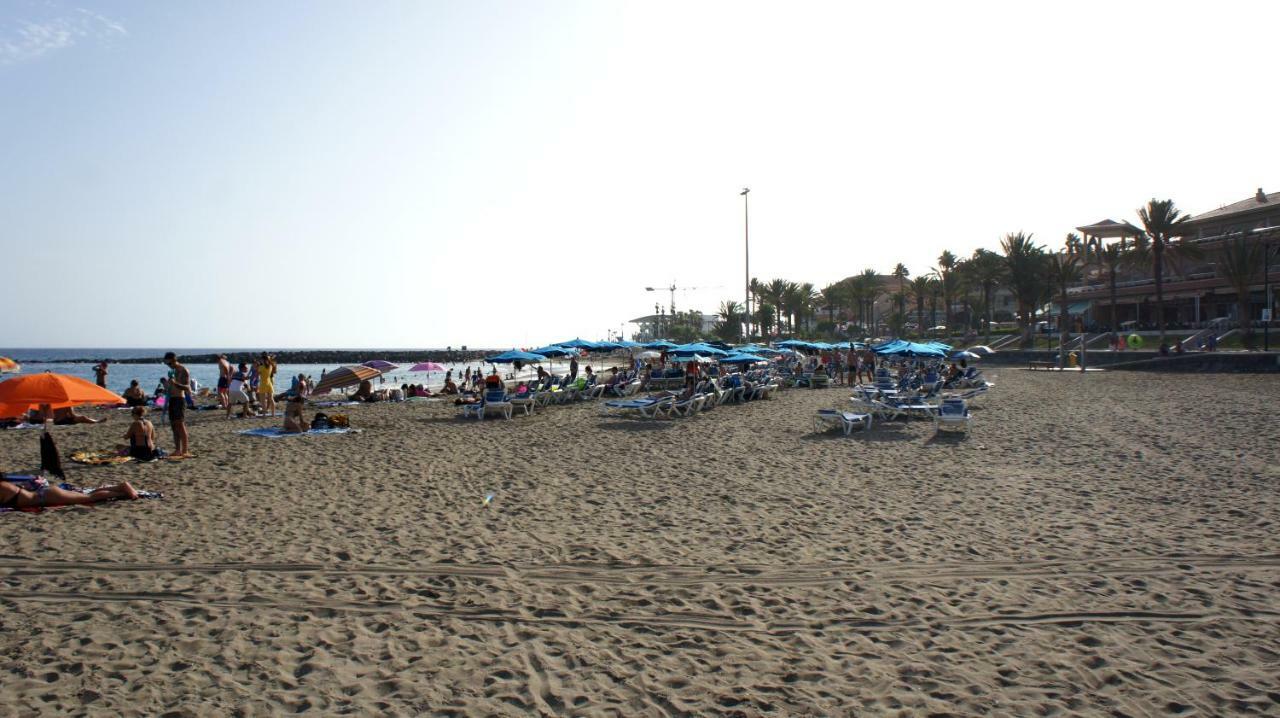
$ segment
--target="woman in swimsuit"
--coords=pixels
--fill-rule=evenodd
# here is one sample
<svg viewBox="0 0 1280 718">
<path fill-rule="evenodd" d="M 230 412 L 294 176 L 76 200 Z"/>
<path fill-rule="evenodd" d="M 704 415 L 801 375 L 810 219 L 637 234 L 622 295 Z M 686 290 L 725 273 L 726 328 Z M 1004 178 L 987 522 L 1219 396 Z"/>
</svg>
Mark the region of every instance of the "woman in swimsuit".
<svg viewBox="0 0 1280 718">
<path fill-rule="evenodd" d="M 147 408 L 139 406 L 132 409 L 133 420 L 125 436 L 128 446 L 128 455 L 140 461 L 151 461 L 160 457 L 156 447 L 154 424 L 145 418 Z"/>
<path fill-rule="evenodd" d="M 36 508 L 71 505 L 91 504 L 114 499 L 138 499 L 138 493 L 128 482 L 102 487 L 87 494 L 75 491 L 69 491 L 53 485 L 46 485 L 34 491 L 24 489 L 8 481 L 0 480 L 0 508 Z"/>
</svg>

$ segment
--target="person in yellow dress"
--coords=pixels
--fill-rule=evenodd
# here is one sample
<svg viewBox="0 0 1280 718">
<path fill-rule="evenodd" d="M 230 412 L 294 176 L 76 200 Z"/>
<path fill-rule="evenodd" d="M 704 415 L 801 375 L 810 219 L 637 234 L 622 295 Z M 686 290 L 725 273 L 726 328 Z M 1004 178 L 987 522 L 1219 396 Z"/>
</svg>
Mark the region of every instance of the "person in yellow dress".
<svg viewBox="0 0 1280 718">
<path fill-rule="evenodd" d="M 258 392 L 260 403 L 269 416 L 275 416 L 275 403 L 273 382 L 277 367 L 273 357 L 263 352 L 257 362 L 255 362 L 258 375 Z"/>
</svg>

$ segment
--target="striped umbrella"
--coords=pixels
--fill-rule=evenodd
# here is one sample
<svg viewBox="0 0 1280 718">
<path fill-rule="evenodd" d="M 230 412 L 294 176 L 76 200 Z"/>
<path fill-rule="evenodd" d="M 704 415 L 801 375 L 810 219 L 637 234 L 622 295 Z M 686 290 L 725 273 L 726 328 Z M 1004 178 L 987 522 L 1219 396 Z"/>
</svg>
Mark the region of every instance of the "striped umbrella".
<svg viewBox="0 0 1280 718">
<path fill-rule="evenodd" d="M 21 371 L 21 366 L 15 361 L 9 358 L 0 356 L 0 374 L 7 373 L 16 373 Z"/>
<path fill-rule="evenodd" d="M 376 369 L 360 365 L 344 366 L 326 373 L 311 392 L 315 395 L 320 395 L 334 390 L 357 385 L 361 382 L 380 376 L 382 372 Z"/>
</svg>

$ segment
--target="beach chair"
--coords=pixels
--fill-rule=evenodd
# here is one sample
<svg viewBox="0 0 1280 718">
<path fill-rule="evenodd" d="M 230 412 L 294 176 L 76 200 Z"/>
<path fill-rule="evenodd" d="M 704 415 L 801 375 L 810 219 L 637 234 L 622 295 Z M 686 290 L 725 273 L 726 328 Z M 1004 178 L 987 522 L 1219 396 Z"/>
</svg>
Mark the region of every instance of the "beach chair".
<svg viewBox="0 0 1280 718">
<path fill-rule="evenodd" d="M 896 406 L 878 399 L 866 399 L 852 396 L 850 400 L 858 412 L 872 414 L 880 421 L 891 421 L 906 416 L 906 413 Z"/>
<path fill-rule="evenodd" d="M 696 394 L 688 399 L 680 400 L 674 400 L 663 408 L 660 412 L 669 418 L 673 418 L 677 416 L 688 417 L 697 413 L 701 408 L 705 402 L 706 397 L 700 394 Z"/>
<path fill-rule="evenodd" d="M 840 428 L 845 436 L 849 436 L 854 428 L 861 428 L 865 431 L 870 430 L 873 420 L 872 413 L 856 413 L 831 409 L 819 409 L 814 419 L 814 432 L 820 432 L 835 428 Z"/>
<path fill-rule="evenodd" d="M 659 398 L 647 398 L 605 401 L 602 405 L 601 414 L 605 416 L 612 415 L 624 415 L 631 414 L 650 419 L 655 418 L 669 405 L 674 401 L 672 397 L 663 397 Z"/>
<path fill-rule="evenodd" d="M 809 376 L 809 386 L 814 389 L 823 388 L 827 388 L 830 384 L 830 377 L 825 372 L 819 371 Z"/>
<path fill-rule="evenodd" d="M 486 414 L 495 415 L 501 415 L 508 420 L 512 418 L 514 406 L 507 395 L 505 389 L 491 389 L 486 391 L 483 401 L 480 406 L 478 418 L 483 419 Z"/>
<path fill-rule="evenodd" d="M 956 398 L 944 400 L 934 418 L 935 428 L 935 433 L 946 432 L 955 432 L 968 433 L 971 418 L 964 400 Z"/>
<path fill-rule="evenodd" d="M 465 419 L 473 417 L 479 419 L 483 419 L 483 403 L 479 402 L 474 403 L 464 404 L 459 405 L 460 409 L 460 416 Z"/>
<path fill-rule="evenodd" d="M 538 404 L 538 397 L 536 392 L 528 392 L 527 394 L 510 397 L 509 401 L 513 407 L 513 410 L 519 410 L 523 411 L 525 415 L 532 415 L 534 409 Z"/>
</svg>

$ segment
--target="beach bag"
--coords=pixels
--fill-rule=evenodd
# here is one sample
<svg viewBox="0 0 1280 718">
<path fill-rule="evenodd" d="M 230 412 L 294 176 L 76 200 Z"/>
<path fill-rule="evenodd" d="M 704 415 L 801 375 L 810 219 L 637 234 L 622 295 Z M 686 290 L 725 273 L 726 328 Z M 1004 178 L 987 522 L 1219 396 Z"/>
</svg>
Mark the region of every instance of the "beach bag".
<svg viewBox="0 0 1280 718">
<path fill-rule="evenodd" d="M 313 430 L 318 430 L 331 428 L 329 417 L 323 413 L 317 413 L 313 418 L 310 424 L 310 428 Z"/>
<path fill-rule="evenodd" d="M 344 414 L 335 414 L 328 417 L 330 427 L 335 428 L 349 428 L 349 423 L 348 416 Z"/>
</svg>

